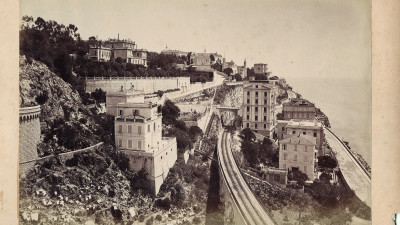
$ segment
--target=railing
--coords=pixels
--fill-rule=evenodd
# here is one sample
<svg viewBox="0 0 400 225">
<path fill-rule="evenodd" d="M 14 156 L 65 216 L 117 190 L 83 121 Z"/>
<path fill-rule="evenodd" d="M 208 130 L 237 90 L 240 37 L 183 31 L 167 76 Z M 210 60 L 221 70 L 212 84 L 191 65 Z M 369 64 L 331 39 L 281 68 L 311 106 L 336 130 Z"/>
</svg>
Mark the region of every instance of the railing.
<svg viewBox="0 0 400 225">
<path fill-rule="evenodd" d="M 94 150 L 103 145 L 103 142 L 101 142 L 97 144 L 86 148 L 81 149 L 68 152 L 62 153 L 61 154 L 45 156 L 40 158 L 27 161 L 21 162 L 19 163 L 20 165 L 33 162 L 41 161 L 52 158 L 56 157 L 60 157 L 67 156 L 72 154 L 85 152 Z"/>
<path fill-rule="evenodd" d="M 189 76 L 171 77 L 152 77 L 134 76 L 126 76 L 122 77 L 85 77 L 81 77 L 81 79 L 92 80 L 117 80 L 134 79 L 150 79 L 154 80 L 159 79 L 173 79 L 186 78 L 190 79 L 190 77 Z"/>
</svg>

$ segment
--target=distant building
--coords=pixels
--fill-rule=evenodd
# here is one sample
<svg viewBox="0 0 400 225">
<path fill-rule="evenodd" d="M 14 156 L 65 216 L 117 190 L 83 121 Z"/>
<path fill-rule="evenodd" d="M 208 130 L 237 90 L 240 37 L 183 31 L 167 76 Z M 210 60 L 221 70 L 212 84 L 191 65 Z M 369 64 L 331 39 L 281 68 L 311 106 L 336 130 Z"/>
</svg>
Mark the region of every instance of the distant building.
<svg viewBox="0 0 400 225">
<path fill-rule="evenodd" d="M 141 95 L 134 95 L 127 97 L 128 102 L 122 102 L 117 105 L 116 109 L 117 115 L 115 118 L 115 144 L 118 150 L 122 151 L 129 159 L 129 166 L 132 171 L 139 171 L 144 168 L 148 174 L 147 178 L 151 181 L 151 191 L 155 196 L 159 191 L 160 187 L 166 178 L 170 169 L 174 164 L 177 159 L 177 147 L 176 138 L 166 137 L 162 137 L 162 115 L 158 112 L 157 105 L 151 102 L 145 102 Z"/>
<path fill-rule="evenodd" d="M 299 121 L 302 120 L 314 120 L 315 118 L 315 106 L 314 104 L 309 102 L 308 100 L 299 98 L 294 98 L 296 99 L 292 99 L 287 103 L 283 103 L 283 111 L 282 109 L 283 115 L 285 120 L 291 120 L 291 119 Z"/>
<path fill-rule="evenodd" d="M 188 52 L 180 51 L 181 50 L 176 50 L 168 49 L 167 45 L 166 48 L 161 51 L 161 54 L 170 55 L 175 55 L 179 57 L 186 56 L 187 58 Z"/>
<path fill-rule="evenodd" d="M 111 49 L 103 46 L 101 44 L 99 45 L 94 45 L 90 46 L 89 51 L 89 58 L 94 59 L 98 61 L 102 61 L 106 62 L 110 61 L 111 57 Z"/>
<path fill-rule="evenodd" d="M 237 66 L 237 70 L 239 75 L 244 79 L 245 78 L 247 78 L 247 71 L 246 58 L 244 61 L 244 66 Z"/>
<path fill-rule="evenodd" d="M 276 124 L 275 109 L 277 91 L 277 88 L 274 80 L 254 80 L 254 77 L 243 83 L 243 102 L 242 106 L 243 124 L 243 128 L 249 128 L 255 132 L 270 138 L 272 139 Z"/>
<path fill-rule="evenodd" d="M 89 51 L 89 57 L 97 60 L 98 61 L 107 61 L 114 60 L 120 58 L 126 63 L 131 63 L 137 65 L 142 65 L 147 67 L 147 50 L 143 49 L 137 49 L 135 42 L 128 40 L 122 40 L 118 39 L 109 39 L 102 44 L 101 42 L 97 45 L 90 46 Z"/>
<path fill-rule="evenodd" d="M 279 186 L 282 188 L 286 188 L 287 180 L 287 169 L 282 169 L 270 167 L 269 168 L 261 169 L 262 174 L 263 172 L 262 179 L 263 180 L 269 181 L 268 182 Z"/>
<path fill-rule="evenodd" d="M 306 174 L 310 180 L 315 180 L 315 170 L 314 170 L 316 162 L 317 152 L 315 145 L 316 140 L 315 137 L 306 136 L 294 134 L 289 134 L 279 141 L 279 168 L 284 169 L 288 169 L 294 171 L 298 170 Z"/>
<path fill-rule="evenodd" d="M 316 148 L 318 151 L 318 155 L 322 155 L 325 153 L 323 149 L 324 132 L 322 123 L 315 120 L 313 121 L 298 121 L 290 120 L 292 121 L 279 120 L 276 127 L 275 132 L 278 139 L 281 140 L 287 135 L 291 134 L 296 135 L 313 137 L 316 138 Z"/>
<path fill-rule="evenodd" d="M 266 74 L 268 70 L 268 65 L 263 63 L 256 63 L 258 64 L 254 64 L 254 73 L 259 74 Z"/>
</svg>

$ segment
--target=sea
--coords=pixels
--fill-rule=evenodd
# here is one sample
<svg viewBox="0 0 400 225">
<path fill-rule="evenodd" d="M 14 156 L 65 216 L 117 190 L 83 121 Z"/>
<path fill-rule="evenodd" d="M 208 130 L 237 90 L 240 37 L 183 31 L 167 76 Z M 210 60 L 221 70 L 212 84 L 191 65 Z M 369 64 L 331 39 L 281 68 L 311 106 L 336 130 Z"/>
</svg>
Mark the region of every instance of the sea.
<svg viewBox="0 0 400 225">
<path fill-rule="evenodd" d="M 371 167 L 371 89 L 370 78 L 366 77 L 363 79 L 341 78 L 304 78 L 296 77 L 294 78 L 286 78 L 286 81 L 292 86 L 294 91 L 302 95 L 302 97 L 312 102 L 328 116 L 331 126 L 332 131 L 340 138 L 345 141 L 348 141 L 350 146 L 353 151 L 359 153 Z"/>
</svg>

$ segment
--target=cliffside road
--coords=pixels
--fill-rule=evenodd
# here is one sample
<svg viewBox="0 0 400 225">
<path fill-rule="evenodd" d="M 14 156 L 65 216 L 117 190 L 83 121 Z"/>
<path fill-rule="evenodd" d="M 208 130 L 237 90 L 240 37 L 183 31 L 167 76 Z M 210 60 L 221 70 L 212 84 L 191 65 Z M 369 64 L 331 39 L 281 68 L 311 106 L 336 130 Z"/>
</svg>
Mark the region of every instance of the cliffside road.
<svg viewBox="0 0 400 225">
<path fill-rule="evenodd" d="M 219 135 L 218 157 L 219 159 L 222 172 L 222 176 L 226 183 L 235 205 L 237 206 L 246 224 L 274 225 L 274 222 L 270 216 L 262 206 L 250 189 L 243 177 L 241 173 L 234 160 L 230 144 L 231 144 L 230 133 L 224 131 L 223 133 Z"/>
<path fill-rule="evenodd" d="M 350 188 L 354 190 L 356 195 L 370 207 L 371 207 L 371 180 L 367 174 L 347 150 L 345 146 L 332 134 L 330 130 L 324 128 L 325 137 L 327 141 L 332 149 L 336 154 L 337 159 L 343 175 L 348 184 Z"/>
<path fill-rule="evenodd" d="M 214 82 L 210 83 L 206 83 L 204 86 L 195 88 L 190 87 L 190 88 L 191 89 L 186 92 L 182 93 L 178 92 L 174 92 L 166 93 L 165 95 L 168 99 L 172 100 L 183 97 L 183 96 L 190 95 L 203 90 L 222 85 L 225 78 L 223 76 L 216 73 L 214 73 Z"/>
</svg>

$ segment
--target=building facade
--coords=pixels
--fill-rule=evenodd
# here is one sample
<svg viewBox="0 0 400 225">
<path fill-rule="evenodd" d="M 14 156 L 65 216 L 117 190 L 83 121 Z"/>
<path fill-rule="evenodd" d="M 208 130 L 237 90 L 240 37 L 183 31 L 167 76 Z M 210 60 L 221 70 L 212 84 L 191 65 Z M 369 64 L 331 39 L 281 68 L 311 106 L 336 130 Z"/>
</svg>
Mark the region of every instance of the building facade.
<svg viewBox="0 0 400 225">
<path fill-rule="evenodd" d="M 288 169 L 293 171 L 298 170 L 306 174 L 310 180 L 315 180 L 316 157 L 317 151 L 315 147 L 315 138 L 313 137 L 291 134 L 286 136 L 281 140 L 279 142 L 279 168 L 284 169 Z"/>
<path fill-rule="evenodd" d="M 103 46 L 101 44 L 99 45 L 94 45 L 90 46 L 89 53 L 89 58 L 99 61 L 107 62 L 111 60 L 111 49 Z"/>
<path fill-rule="evenodd" d="M 102 44 L 90 46 L 89 51 L 89 57 L 94 59 L 98 61 L 107 61 L 114 60 L 120 57 L 124 63 L 131 63 L 137 65 L 142 65 L 147 67 L 147 50 L 143 49 L 137 49 L 137 45 L 133 41 L 124 39 L 122 40 L 118 39 L 109 39 Z"/>
<path fill-rule="evenodd" d="M 242 106 L 243 128 L 249 128 L 253 131 L 267 137 L 272 138 L 275 128 L 276 123 L 275 110 L 277 88 L 274 80 L 255 80 L 251 79 L 243 82 L 243 102 Z"/>
<path fill-rule="evenodd" d="M 287 103 L 283 103 L 283 111 L 282 109 L 283 115 L 285 120 L 295 120 L 299 121 L 300 120 L 311 120 L 311 121 L 315 119 L 315 105 L 307 100 L 299 98 L 294 98 L 296 99 L 292 99 Z"/>
<path fill-rule="evenodd" d="M 285 136 L 290 134 L 295 135 L 307 136 L 316 138 L 316 148 L 318 151 L 318 155 L 323 155 L 325 154 L 323 146 L 324 134 L 323 127 L 322 123 L 317 121 L 318 120 L 310 121 L 298 121 L 290 120 L 292 121 L 279 120 L 276 127 L 275 131 L 277 135 L 278 140 L 282 140 Z"/>
<path fill-rule="evenodd" d="M 160 187 L 166 178 L 170 169 L 174 164 L 177 159 L 177 147 L 176 138 L 166 137 L 162 137 L 162 116 L 157 109 L 157 104 L 150 102 L 146 102 L 138 96 L 128 98 L 132 101 L 130 102 L 124 102 L 117 104 L 116 110 L 117 114 L 115 118 L 115 144 L 118 150 L 122 151 L 129 159 L 129 168 L 134 171 L 139 171 L 143 169 L 148 173 L 147 179 L 151 181 L 151 191 L 155 196 L 159 191 Z"/>
<path fill-rule="evenodd" d="M 268 65 L 263 63 L 256 63 L 258 64 L 254 64 L 254 72 L 257 74 L 266 74 L 268 70 Z"/>
</svg>

